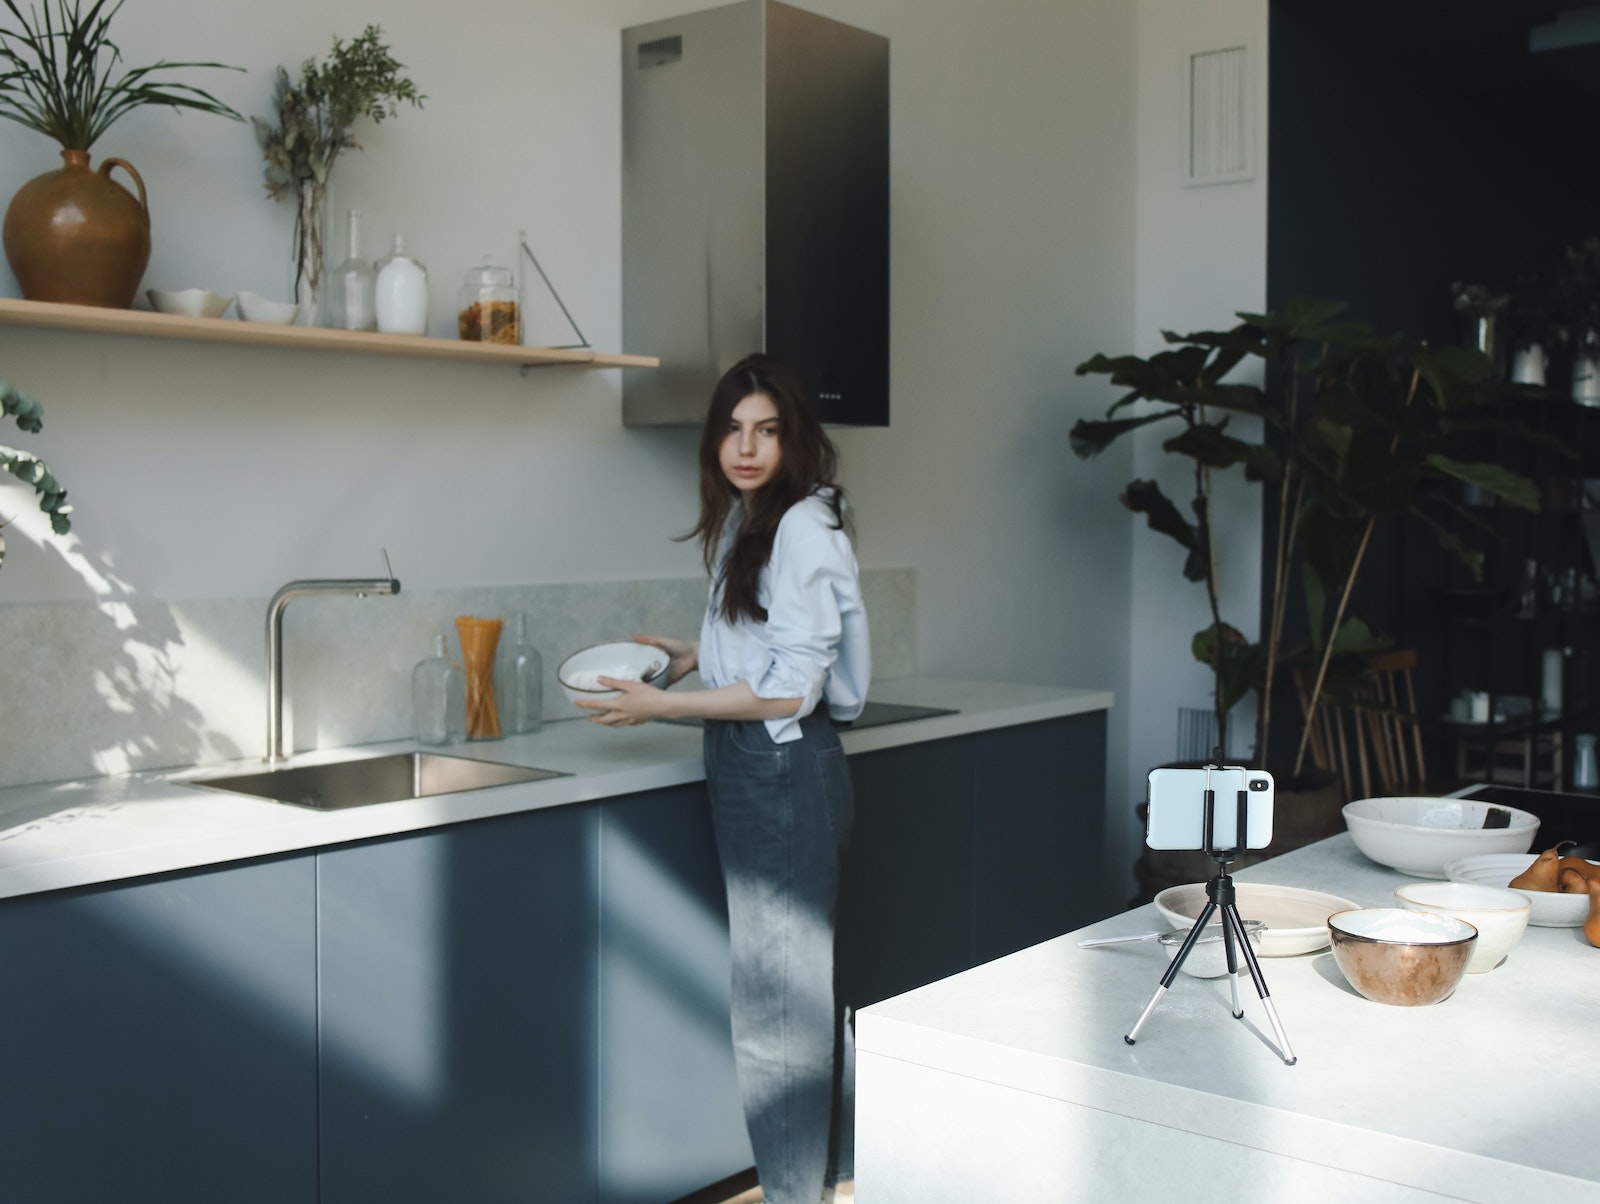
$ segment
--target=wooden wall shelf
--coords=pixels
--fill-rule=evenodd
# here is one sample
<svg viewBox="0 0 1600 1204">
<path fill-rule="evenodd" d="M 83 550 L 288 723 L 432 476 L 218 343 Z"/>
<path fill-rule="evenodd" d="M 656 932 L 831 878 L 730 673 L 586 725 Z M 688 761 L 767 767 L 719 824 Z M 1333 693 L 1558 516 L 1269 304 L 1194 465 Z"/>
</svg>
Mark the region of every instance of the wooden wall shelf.
<svg viewBox="0 0 1600 1204">
<path fill-rule="evenodd" d="M 255 323 L 236 319 L 195 318 L 144 311 L 0 298 L 0 324 L 266 347 L 313 349 L 363 354 L 512 365 L 523 367 L 572 366 L 595 368 L 651 368 L 659 366 L 659 357 L 600 353 L 591 351 L 466 342 L 449 339 Z"/>
</svg>

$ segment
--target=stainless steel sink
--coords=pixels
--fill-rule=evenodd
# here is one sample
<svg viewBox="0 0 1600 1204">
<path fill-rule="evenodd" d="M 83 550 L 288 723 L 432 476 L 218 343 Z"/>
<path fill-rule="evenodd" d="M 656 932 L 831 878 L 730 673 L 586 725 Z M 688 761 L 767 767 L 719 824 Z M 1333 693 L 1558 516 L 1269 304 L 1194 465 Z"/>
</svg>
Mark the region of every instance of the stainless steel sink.
<svg viewBox="0 0 1600 1204">
<path fill-rule="evenodd" d="M 403 753 L 214 777 L 191 779 L 188 784 L 255 796 L 319 810 L 333 810 L 568 776 L 561 772 L 433 753 Z"/>
</svg>

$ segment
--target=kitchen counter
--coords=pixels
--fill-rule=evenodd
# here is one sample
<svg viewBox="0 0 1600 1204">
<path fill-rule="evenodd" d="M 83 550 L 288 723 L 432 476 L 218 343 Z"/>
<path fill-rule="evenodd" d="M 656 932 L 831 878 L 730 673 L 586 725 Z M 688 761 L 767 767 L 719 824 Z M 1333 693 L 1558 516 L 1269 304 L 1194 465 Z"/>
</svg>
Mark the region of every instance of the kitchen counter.
<svg viewBox="0 0 1600 1204">
<path fill-rule="evenodd" d="M 1429 1201 L 1444 1199 L 1516 1204 L 1537 1200 L 1600 1201 L 1600 1144 L 1594 1140 L 1593 1084 L 1600 1080 L 1600 955 L 1576 929 L 1531 927 L 1500 968 L 1466 977 L 1451 998 L 1432 1007 L 1404 1008 L 1375 1004 L 1353 993 L 1328 952 L 1261 960 L 1265 980 L 1299 1063 L 1287 1067 L 1272 1048 L 1272 1030 L 1247 974 L 1240 982 L 1244 1021 L 1231 1017 L 1226 980 L 1178 977 L 1131 1047 L 1124 1042 L 1168 964 L 1155 942 L 1080 950 L 1080 939 L 1162 930 L 1167 926 L 1150 904 L 861 1010 L 857 1024 L 857 1172 L 861 1198 L 884 1204 L 960 1199 L 1080 1201 L 1177 1199 L 1249 1204 L 1294 1200 Z M 1393 889 L 1411 879 L 1365 859 L 1345 833 L 1241 872 L 1236 877 L 1332 892 L 1364 906 L 1393 906 Z"/>
<path fill-rule="evenodd" d="M 377 838 L 464 821 L 602 799 L 702 780 L 701 735 L 695 728 L 660 723 L 614 731 L 578 719 L 547 724 L 539 734 L 427 750 L 560 771 L 564 776 L 524 784 L 325 812 L 187 785 L 193 778 L 260 770 L 259 760 L 217 763 L 190 769 L 17 786 L 0 790 L 0 899 Z M 877 701 L 958 708 L 956 713 L 841 734 L 847 753 L 865 752 L 1108 709 L 1113 697 L 1107 691 L 915 677 L 875 682 L 872 697 Z M 299 754 L 287 764 L 298 765 L 419 749 L 411 740 Z"/>
</svg>

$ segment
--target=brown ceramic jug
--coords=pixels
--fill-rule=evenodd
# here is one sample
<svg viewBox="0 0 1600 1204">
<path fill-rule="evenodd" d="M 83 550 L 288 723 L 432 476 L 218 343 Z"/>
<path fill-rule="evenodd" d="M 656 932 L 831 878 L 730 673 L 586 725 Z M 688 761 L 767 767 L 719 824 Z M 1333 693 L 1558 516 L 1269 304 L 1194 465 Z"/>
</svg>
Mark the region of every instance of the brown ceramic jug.
<svg viewBox="0 0 1600 1204">
<path fill-rule="evenodd" d="M 149 218 L 144 186 L 138 172 L 123 159 L 105 158 L 97 172 L 90 169 L 88 151 L 62 149 L 63 167 L 30 180 L 15 195 L 3 221 L 4 251 L 25 299 L 122 308 L 130 307 L 147 264 L 151 250 Z M 109 177 L 115 167 L 123 167 L 138 188 L 137 200 L 129 189 Z"/>
</svg>

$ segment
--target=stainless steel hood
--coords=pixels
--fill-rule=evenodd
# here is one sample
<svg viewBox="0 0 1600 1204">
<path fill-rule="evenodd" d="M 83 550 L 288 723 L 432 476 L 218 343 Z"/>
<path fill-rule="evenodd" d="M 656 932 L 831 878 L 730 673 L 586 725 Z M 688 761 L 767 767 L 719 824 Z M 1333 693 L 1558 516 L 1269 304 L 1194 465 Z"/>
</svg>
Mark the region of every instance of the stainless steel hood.
<svg viewBox="0 0 1600 1204">
<path fill-rule="evenodd" d="M 715 380 L 747 353 L 764 350 L 795 367 L 817 400 L 823 422 L 859 425 L 888 425 L 888 39 L 770 0 L 744 0 L 728 6 L 630 28 L 623 32 L 623 342 L 661 356 L 660 369 L 624 372 L 624 421 L 629 425 L 700 424 Z"/>
</svg>

